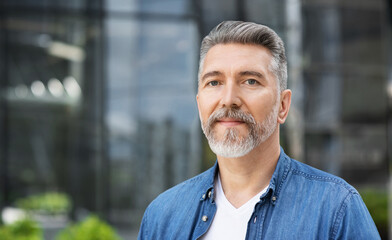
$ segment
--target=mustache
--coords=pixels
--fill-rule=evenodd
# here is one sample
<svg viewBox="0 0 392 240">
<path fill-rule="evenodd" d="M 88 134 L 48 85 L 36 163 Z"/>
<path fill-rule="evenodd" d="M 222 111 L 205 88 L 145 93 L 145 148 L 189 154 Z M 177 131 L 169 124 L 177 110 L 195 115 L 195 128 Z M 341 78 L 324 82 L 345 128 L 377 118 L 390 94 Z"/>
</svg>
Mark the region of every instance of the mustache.
<svg viewBox="0 0 392 240">
<path fill-rule="evenodd" d="M 226 118 L 230 118 L 241 121 L 247 124 L 248 125 L 256 125 L 256 121 L 250 113 L 247 113 L 238 108 L 220 108 L 212 114 L 211 115 L 208 120 L 206 125 L 210 127 L 212 127 L 215 123 L 221 119 Z"/>
</svg>

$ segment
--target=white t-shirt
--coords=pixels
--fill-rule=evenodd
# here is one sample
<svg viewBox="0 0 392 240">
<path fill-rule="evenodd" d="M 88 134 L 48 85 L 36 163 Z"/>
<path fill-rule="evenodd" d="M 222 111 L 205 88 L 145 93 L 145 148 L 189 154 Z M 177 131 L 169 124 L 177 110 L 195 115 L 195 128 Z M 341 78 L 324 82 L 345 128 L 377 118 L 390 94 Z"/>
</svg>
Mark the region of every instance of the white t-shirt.
<svg viewBox="0 0 392 240">
<path fill-rule="evenodd" d="M 217 240 L 222 239 L 229 240 L 231 239 L 236 240 L 245 239 L 246 235 L 247 227 L 248 222 L 253 212 L 256 203 L 260 201 L 260 196 L 267 190 L 268 186 L 239 208 L 235 208 L 227 199 L 223 191 L 221 183 L 219 173 L 215 183 L 215 202 L 217 206 L 217 210 L 213 220 L 210 227 L 206 233 L 202 236 L 201 240 Z"/>
</svg>

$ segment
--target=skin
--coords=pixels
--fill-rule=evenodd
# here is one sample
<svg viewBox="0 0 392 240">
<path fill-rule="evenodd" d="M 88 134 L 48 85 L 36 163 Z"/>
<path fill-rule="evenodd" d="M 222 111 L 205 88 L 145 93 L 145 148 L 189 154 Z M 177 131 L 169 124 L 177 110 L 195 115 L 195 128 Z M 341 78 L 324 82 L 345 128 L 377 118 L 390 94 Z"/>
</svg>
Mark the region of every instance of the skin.
<svg viewBox="0 0 392 240">
<path fill-rule="evenodd" d="M 257 122 L 262 122 L 271 111 L 275 103 L 279 104 L 278 116 L 276 120 L 277 128 L 270 137 L 244 156 L 237 158 L 225 158 L 217 155 L 222 186 L 226 197 L 234 207 L 239 208 L 266 187 L 269 183 L 276 166 L 280 154 L 279 133 L 279 125 L 285 123 L 291 102 L 291 90 L 284 90 L 277 97 L 277 80 L 268 67 L 272 57 L 269 50 L 261 46 L 245 44 L 229 43 L 231 44 L 218 44 L 211 48 L 206 55 L 199 86 L 198 93 L 196 98 L 200 117 L 203 122 L 207 121 L 209 116 L 215 111 L 223 107 L 237 106 L 243 111 L 251 114 Z M 220 140 L 228 128 L 236 128 L 241 136 L 248 135 L 248 127 L 242 122 L 235 119 L 222 119 L 213 126 L 217 136 Z"/>
</svg>

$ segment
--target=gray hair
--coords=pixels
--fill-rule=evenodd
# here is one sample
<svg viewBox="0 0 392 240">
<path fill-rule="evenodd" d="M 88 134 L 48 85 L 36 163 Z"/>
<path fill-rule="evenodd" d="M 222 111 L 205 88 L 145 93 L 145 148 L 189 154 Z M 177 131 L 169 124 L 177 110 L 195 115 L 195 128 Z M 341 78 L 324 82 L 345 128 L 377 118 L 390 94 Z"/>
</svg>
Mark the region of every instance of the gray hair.
<svg viewBox="0 0 392 240">
<path fill-rule="evenodd" d="M 270 71 L 274 74 L 278 83 L 278 91 L 284 91 L 287 87 L 287 64 L 284 45 L 282 40 L 273 30 L 266 26 L 250 22 L 234 21 L 224 21 L 215 27 L 203 40 L 201 44 L 199 68 L 199 81 L 200 83 L 201 73 L 203 66 L 205 57 L 208 51 L 214 46 L 218 44 L 236 43 L 245 44 L 253 44 L 260 45 L 267 48 L 270 52 L 272 56 L 271 63 L 269 67 Z"/>
</svg>

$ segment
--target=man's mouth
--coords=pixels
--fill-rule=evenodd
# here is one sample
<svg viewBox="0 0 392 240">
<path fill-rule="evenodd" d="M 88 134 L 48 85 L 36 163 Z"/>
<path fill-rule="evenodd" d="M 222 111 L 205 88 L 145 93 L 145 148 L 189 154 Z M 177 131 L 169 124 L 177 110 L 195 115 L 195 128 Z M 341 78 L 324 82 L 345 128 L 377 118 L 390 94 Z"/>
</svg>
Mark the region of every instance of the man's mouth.
<svg viewBox="0 0 392 240">
<path fill-rule="evenodd" d="M 240 125 L 245 123 L 245 122 L 239 119 L 229 118 L 221 118 L 223 119 L 219 119 L 215 122 L 217 123 L 224 126 L 228 127 L 232 127 Z"/>
</svg>

